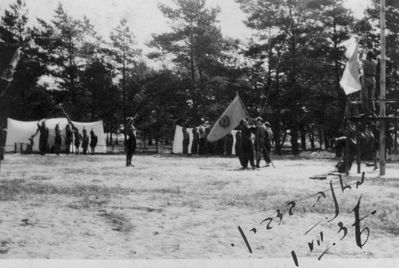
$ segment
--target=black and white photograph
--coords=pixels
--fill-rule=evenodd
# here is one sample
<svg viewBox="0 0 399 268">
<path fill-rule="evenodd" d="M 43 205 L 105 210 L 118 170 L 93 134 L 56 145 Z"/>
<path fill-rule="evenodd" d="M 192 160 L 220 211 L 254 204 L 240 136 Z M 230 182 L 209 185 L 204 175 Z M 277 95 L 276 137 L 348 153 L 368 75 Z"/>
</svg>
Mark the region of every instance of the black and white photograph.
<svg viewBox="0 0 399 268">
<path fill-rule="evenodd" d="M 0 266 L 7 267 L 206 267 L 399 267 L 399 0 L 0 0 Z"/>
</svg>

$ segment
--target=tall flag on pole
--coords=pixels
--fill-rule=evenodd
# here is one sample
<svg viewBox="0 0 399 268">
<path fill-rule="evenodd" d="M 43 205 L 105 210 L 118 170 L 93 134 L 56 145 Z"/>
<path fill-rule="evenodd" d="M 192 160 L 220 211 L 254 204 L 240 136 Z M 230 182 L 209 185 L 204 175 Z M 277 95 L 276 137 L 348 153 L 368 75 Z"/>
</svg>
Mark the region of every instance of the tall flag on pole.
<svg viewBox="0 0 399 268">
<path fill-rule="evenodd" d="M 349 60 L 346 65 L 345 68 L 343 75 L 340 81 L 340 84 L 344 91 L 346 95 L 348 95 L 361 90 L 361 86 L 359 78 L 359 68 L 358 51 L 358 47 L 357 42 L 352 45 L 353 46 L 348 46 L 347 49 L 346 56 L 347 56 Z"/>
<path fill-rule="evenodd" d="M 247 118 L 247 113 L 242 101 L 238 93 L 234 99 L 217 121 L 215 123 L 207 137 L 208 142 L 213 142 L 218 140 L 222 138 L 231 132 L 234 128 L 238 126 L 241 120 Z"/>
<path fill-rule="evenodd" d="M 13 76 L 21 55 L 21 51 L 20 48 L 17 48 L 13 55 L 13 56 L 10 63 L 3 71 L 0 78 L 8 82 L 10 82 L 13 80 Z"/>
</svg>

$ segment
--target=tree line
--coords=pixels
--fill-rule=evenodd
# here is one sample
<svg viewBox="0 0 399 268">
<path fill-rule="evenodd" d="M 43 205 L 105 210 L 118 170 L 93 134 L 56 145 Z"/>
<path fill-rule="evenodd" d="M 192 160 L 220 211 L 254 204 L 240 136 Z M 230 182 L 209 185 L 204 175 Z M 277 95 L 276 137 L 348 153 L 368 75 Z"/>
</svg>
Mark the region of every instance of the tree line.
<svg viewBox="0 0 399 268">
<path fill-rule="evenodd" d="M 94 26 L 87 17 L 74 18 L 59 4 L 49 22 L 39 18 L 30 26 L 28 19 L 29 12 L 23 0 L 15 0 L 3 13 L 0 22 L 0 66 L 3 70 L 13 52 L 19 46 L 23 53 L 12 81 L 0 102 L 1 123 L 8 117 L 20 120 L 35 120 L 62 115 L 56 106 L 61 103 L 75 121 L 103 120 L 106 132 L 117 134 L 129 116 L 136 116 L 136 126 L 148 138 L 159 142 L 172 139 L 175 124 L 191 127 L 200 125 L 207 121 L 213 124 L 238 91 L 252 117 L 261 116 L 271 123 L 273 129 L 276 153 L 282 153 L 284 143 L 289 139 L 293 153 L 316 147 L 316 140 L 328 149 L 330 139 L 339 135 L 345 106 L 346 97 L 339 85 L 340 80 L 346 60 L 344 42 L 353 35 L 357 35 L 361 49 L 379 49 L 379 1 L 373 1 L 373 7 L 366 9 L 364 19 L 356 19 L 351 11 L 344 7 L 342 0 L 236 0 L 246 17 L 244 23 L 256 33 L 248 42 L 223 36 L 218 23 L 219 7 L 211 8 L 206 5 L 206 0 L 176 0 L 173 7 L 160 3 L 158 7 L 172 27 L 169 32 L 155 34 L 147 45 L 156 52 L 146 53 L 137 48 L 134 35 L 124 17 L 106 38 L 97 33 Z M 389 59 L 387 69 L 387 90 L 389 98 L 398 98 L 397 93 L 399 53 L 399 2 L 387 0 L 387 55 Z M 149 67 L 148 59 L 158 63 L 158 68 Z M 391 105 L 388 112 L 396 113 L 398 107 Z"/>
</svg>

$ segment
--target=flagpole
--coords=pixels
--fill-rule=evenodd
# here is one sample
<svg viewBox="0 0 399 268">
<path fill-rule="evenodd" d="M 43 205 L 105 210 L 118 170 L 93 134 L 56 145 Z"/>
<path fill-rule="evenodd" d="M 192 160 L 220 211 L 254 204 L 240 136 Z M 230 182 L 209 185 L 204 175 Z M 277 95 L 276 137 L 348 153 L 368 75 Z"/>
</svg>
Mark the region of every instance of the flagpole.
<svg viewBox="0 0 399 268">
<path fill-rule="evenodd" d="M 380 23 L 381 31 L 380 35 L 381 43 L 381 53 L 380 76 L 380 113 L 380 117 L 385 117 L 386 115 L 385 99 L 386 95 L 386 54 L 385 25 L 386 21 L 385 20 L 385 0 L 380 0 Z M 385 175 L 386 168 L 385 149 L 385 122 L 380 121 L 380 128 L 379 126 L 380 133 L 379 146 L 380 168 L 380 175 Z"/>
<path fill-rule="evenodd" d="M 0 98 L 4 96 L 11 83 L 12 82 L 8 82 L 7 86 L 5 88 L 0 96 Z"/>
<path fill-rule="evenodd" d="M 243 102 L 239 94 L 238 95 L 238 91 L 236 91 L 236 95 L 238 98 L 241 104 L 242 105 L 247 116 L 248 118 L 249 114 L 247 110 L 246 107 Z"/>
</svg>

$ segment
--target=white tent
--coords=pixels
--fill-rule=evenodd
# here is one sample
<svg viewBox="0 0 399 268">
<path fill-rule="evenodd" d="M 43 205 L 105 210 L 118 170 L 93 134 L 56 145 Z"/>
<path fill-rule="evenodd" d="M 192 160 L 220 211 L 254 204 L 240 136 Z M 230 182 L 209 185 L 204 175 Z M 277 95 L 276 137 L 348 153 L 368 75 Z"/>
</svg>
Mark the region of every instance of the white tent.
<svg viewBox="0 0 399 268">
<path fill-rule="evenodd" d="M 183 151 L 183 130 L 182 132 L 183 127 L 178 125 L 176 125 L 174 137 L 172 152 L 176 154 L 184 152 Z M 186 128 L 188 133 L 190 137 L 190 141 L 188 147 L 188 154 L 191 154 L 192 143 L 193 139 L 193 134 L 192 132 L 193 128 Z M 236 139 L 235 135 L 237 131 L 233 129 L 232 133 L 233 137 L 232 154 L 235 155 L 235 149 Z M 198 130 L 201 127 L 197 127 Z"/>
<path fill-rule="evenodd" d="M 8 118 L 7 121 L 7 132 L 5 148 L 5 152 L 14 152 L 16 148 L 18 152 L 21 146 L 25 149 L 27 144 L 29 144 L 29 138 L 36 133 L 38 121 L 20 121 Z M 95 149 L 96 153 L 106 153 L 106 139 L 103 127 L 103 122 L 101 121 L 86 123 L 72 121 L 81 134 L 84 127 L 85 128 L 90 139 L 90 131 L 92 130 L 97 135 L 98 139 L 97 145 Z M 46 120 L 46 126 L 49 130 L 48 144 L 50 148 L 54 146 L 55 138 L 55 127 L 58 123 L 61 131 L 61 137 L 62 141 L 61 146 L 61 150 L 65 150 L 65 128 L 68 122 L 66 118 L 55 118 Z M 34 137 L 34 144 L 32 148 L 33 152 L 39 152 L 39 134 Z M 71 146 L 71 150 L 72 152 L 75 146 Z"/>
</svg>

